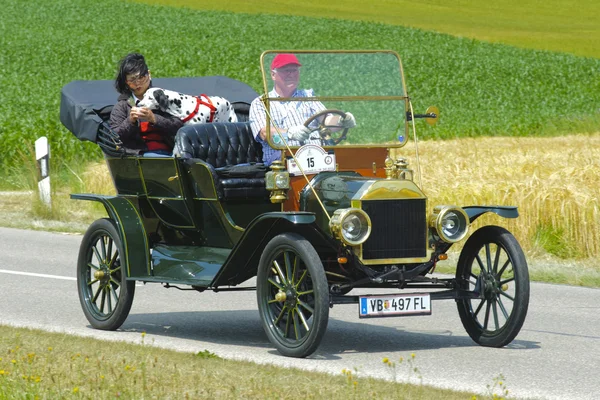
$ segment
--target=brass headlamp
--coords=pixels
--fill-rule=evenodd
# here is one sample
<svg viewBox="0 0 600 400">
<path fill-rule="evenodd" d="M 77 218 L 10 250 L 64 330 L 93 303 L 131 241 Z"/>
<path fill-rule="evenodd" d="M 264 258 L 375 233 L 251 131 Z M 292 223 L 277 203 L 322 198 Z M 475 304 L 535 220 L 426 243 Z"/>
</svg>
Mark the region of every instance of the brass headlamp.
<svg viewBox="0 0 600 400">
<path fill-rule="evenodd" d="M 287 200 L 287 192 L 290 188 L 290 177 L 289 173 L 285 168 L 281 160 L 276 160 L 271 165 L 271 170 L 265 174 L 265 179 L 266 189 L 271 192 L 270 199 L 272 203 L 281 203 Z"/>
</svg>

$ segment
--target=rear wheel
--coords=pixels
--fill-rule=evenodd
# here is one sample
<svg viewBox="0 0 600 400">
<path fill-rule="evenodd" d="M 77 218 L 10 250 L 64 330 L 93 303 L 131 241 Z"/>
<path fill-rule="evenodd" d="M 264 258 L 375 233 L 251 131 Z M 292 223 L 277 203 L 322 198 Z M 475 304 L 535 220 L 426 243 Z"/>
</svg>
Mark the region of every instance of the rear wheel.
<svg viewBox="0 0 600 400">
<path fill-rule="evenodd" d="M 125 264 L 122 258 L 123 250 L 121 241 L 114 223 L 108 219 L 100 219 L 91 224 L 84 236 L 80 247 L 77 271 L 77 283 L 80 302 L 85 315 L 92 326 L 97 329 L 108 330 L 116 330 L 121 326 L 127 317 L 131 308 L 135 289 L 135 281 L 126 281 Z"/>
<path fill-rule="evenodd" d="M 499 226 L 485 226 L 476 231 L 467 241 L 460 255 L 456 273 L 456 279 L 460 289 L 483 294 L 483 299 L 463 299 L 457 300 L 458 311 L 464 327 L 471 338 L 480 345 L 494 347 L 502 347 L 511 342 L 518 334 L 524 322 L 527 313 L 530 293 L 528 268 L 525 257 L 517 241 L 511 233 Z"/>
<path fill-rule="evenodd" d="M 321 260 L 312 245 L 300 235 L 288 233 L 276 236 L 266 245 L 260 260 L 257 278 L 257 293 L 258 307 L 266 334 L 281 354 L 292 357 L 305 357 L 313 353 L 319 345 L 326 330 L 329 310 L 329 294 L 327 281 Z"/>
</svg>

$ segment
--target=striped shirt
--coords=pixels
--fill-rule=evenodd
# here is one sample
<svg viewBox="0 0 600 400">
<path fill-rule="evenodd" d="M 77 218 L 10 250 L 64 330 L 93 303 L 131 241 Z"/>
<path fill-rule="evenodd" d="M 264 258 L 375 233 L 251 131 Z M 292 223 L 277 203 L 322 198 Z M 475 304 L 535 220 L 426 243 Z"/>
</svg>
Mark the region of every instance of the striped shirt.
<svg viewBox="0 0 600 400">
<path fill-rule="evenodd" d="M 281 133 L 291 147 L 301 145 L 298 141 L 288 140 L 287 135 L 287 130 L 293 126 L 303 125 L 306 120 L 315 114 L 327 108 L 320 101 L 270 101 L 270 108 L 271 124 L 282 131 Z M 281 158 L 281 151 L 271 148 L 267 141 L 262 139 L 259 135 L 260 130 L 266 126 L 266 111 L 264 105 L 259 96 L 251 104 L 249 116 L 249 120 L 254 137 L 262 145 L 263 151 L 263 161 L 265 165 L 269 165 L 274 161 Z M 290 97 L 314 97 L 314 93 L 312 89 L 297 89 Z M 307 143 L 321 144 L 318 132 L 314 132 L 306 142 Z M 281 142 L 276 130 L 271 130 L 271 134 L 275 143 Z M 267 95 L 271 98 L 281 97 L 274 89 Z M 314 121 L 315 129 L 318 121 Z"/>
</svg>

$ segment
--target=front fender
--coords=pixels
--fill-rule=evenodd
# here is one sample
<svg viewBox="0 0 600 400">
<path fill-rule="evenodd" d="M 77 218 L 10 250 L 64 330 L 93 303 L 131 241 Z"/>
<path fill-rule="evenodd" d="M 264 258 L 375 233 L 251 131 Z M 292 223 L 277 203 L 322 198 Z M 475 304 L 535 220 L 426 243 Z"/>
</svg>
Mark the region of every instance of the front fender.
<svg viewBox="0 0 600 400">
<path fill-rule="evenodd" d="M 79 200 L 96 201 L 103 204 L 110 218 L 115 222 L 123 245 L 124 257 L 127 266 L 126 271 L 128 278 L 139 278 L 151 275 L 149 248 L 146 232 L 138 211 L 128 199 L 122 197 L 91 194 L 71 194 L 71 199 Z"/>
<path fill-rule="evenodd" d="M 517 218 L 519 215 L 518 210 L 516 206 L 467 206 L 463 208 L 469 218 L 471 223 L 475 221 L 478 217 L 488 212 L 492 212 L 502 217 L 507 218 Z"/>
<path fill-rule="evenodd" d="M 316 222 L 316 217 L 314 213 L 306 212 L 273 212 L 260 215 L 251 222 L 234 248 L 211 284 L 212 288 L 227 285 L 236 285 L 256 275 L 259 261 L 265 246 L 271 239 L 279 234 L 289 232 L 297 233 L 306 238 L 315 248 L 318 253 L 337 252 L 336 241 L 320 229 Z"/>
</svg>

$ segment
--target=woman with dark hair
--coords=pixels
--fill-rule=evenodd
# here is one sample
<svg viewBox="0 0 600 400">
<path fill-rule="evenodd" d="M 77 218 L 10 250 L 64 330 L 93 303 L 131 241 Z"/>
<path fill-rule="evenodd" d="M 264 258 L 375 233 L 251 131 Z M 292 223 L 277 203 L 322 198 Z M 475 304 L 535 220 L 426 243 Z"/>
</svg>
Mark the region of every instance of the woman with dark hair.
<svg viewBox="0 0 600 400">
<path fill-rule="evenodd" d="M 120 93 L 117 104 L 113 107 L 110 118 L 110 127 L 120 136 L 125 148 L 137 150 L 146 157 L 159 156 L 172 156 L 174 137 L 179 128 L 184 125 L 179 118 L 143 107 L 136 107 L 137 102 L 141 99 L 151 85 L 151 75 L 143 55 L 136 53 L 131 53 L 120 60 L 119 67 L 115 81 L 115 88 Z"/>
</svg>

